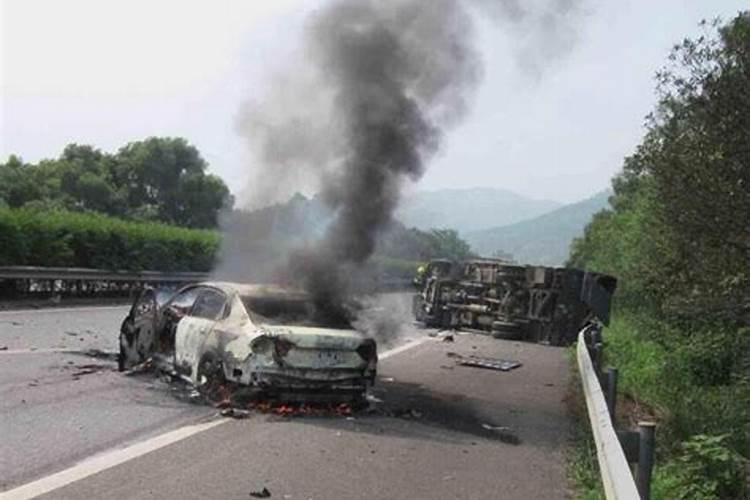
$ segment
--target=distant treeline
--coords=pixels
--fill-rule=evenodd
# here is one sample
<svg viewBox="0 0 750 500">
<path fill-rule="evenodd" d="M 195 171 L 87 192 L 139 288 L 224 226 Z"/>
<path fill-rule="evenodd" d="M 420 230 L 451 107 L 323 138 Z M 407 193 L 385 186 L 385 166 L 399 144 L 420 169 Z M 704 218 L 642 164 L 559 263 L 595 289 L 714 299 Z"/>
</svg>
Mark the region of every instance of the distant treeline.
<svg viewBox="0 0 750 500">
<path fill-rule="evenodd" d="M 660 422 L 660 464 L 657 469 L 656 498 L 724 499 L 747 498 L 750 493 L 743 471 L 750 453 L 750 13 L 744 12 L 712 34 L 707 23 L 705 36 L 685 40 L 674 48 L 667 67 L 658 73 L 658 107 L 648 118 L 646 136 L 613 182 L 612 209 L 596 214 L 583 235 L 572 246 L 570 264 L 619 276 L 618 314 L 607 338 L 610 363 L 619 366 L 625 390 Z"/>
<path fill-rule="evenodd" d="M 153 138 L 132 142 L 119 149 L 114 155 L 86 145 L 69 144 L 58 158 L 42 160 L 35 164 L 25 163 L 18 157 L 13 155 L 4 163 L 0 164 L 0 207 L 20 208 L 24 207 L 44 210 L 93 211 L 131 220 L 154 221 L 194 228 L 213 228 L 217 226 L 220 209 L 230 207 L 233 201 L 227 186 L 220 177 L 206 172 L 207 164 L 197 149 L 182 138 Z"/>
</svg>

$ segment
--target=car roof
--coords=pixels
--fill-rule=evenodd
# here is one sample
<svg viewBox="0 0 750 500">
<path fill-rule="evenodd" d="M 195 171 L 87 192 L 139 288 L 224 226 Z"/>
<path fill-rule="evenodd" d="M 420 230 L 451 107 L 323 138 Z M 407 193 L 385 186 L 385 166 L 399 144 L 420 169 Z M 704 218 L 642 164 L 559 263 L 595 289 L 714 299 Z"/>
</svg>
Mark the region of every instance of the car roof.
<svg viewBox="0 0 750 500">
<path fill-rule="evenodd" d="M 254 283 L 256 284 L 232 282 L 217 281 L 197 283 L 200 286 L 207 286 L 219 289 L 228 295 L 235 293 L 244 298 L 271 298 L 295 300 L 306 300 L 310 299 L 310 295 L 301 290 L 274 284 L 266 284 Z"/>
</svg>

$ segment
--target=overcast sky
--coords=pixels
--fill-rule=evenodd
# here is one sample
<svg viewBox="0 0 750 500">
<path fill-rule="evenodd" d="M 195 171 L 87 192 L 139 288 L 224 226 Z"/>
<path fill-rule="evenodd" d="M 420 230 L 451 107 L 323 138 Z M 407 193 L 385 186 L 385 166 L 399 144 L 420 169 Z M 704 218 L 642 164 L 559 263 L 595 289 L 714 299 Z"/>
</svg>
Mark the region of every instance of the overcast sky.
<svg viewBox="0 0 750 500">
<path fill-rule="evenodd" d="M 112 151 L 130 141 L 154 135 L 183 136 L 198 147 L 211 166 L 237 192 L 245 185 L 251 163 L 234 126 L 241 102 L 260 95 L 266 73 L 281 66 L 296 49 L 307 12 L 324 2 L 291 0 L 257 1 L 117 0 L 0 0 L 2 26 L 0 77 L 0 161 L 15 153 L 30 161 L 57 156 L 65 145 L 76 141 Z M 497 24 L 480 22 L 477 43 L 484 57 L 485 77 L 466 122 L 447 136 L 442 151 L 416 188 L 420 189 L 486 186 L 509 189 L 528 196 L 566 202 L 581 199 L 604 188 L 643 135 L 643 117 L 654 107 L 654 73 L 664 62 L 672 44 L 697 32 L 700 19 L 720 16 L 727 20 L 748 5 L 747 0 L 582 0 L 582 13 L 576 17 L 573 48 L 547 61 L 540 73 L 529 72 L 520 62 L 517 50 L 519 33 Z"/>
</svg>

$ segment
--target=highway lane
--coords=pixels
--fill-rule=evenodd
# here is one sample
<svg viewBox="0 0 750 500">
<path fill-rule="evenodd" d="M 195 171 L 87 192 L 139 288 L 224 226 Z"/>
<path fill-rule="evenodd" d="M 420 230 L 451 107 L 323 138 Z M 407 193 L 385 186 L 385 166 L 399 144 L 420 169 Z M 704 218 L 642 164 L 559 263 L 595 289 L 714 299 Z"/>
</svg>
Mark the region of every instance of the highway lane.
<svg viewBox="0 0 750 500">
<path fill-rule="evenodd" d="M 0 351 L 0 408 L 3 438 L 0 442 L 0 489 L 5 489 L 53 472 L 94 454 L 125 443 L 146 438 L 213 414 L 210 408 L 187 403 L 183 393 L 176 395 L 169 384 L 150 374 L 138 377 L 126 377 L 116 371 L 115 353 L 120 322 L 127 311 L 127 307 L 81 308 L 0 312 L 0 346 L 7 346 L 8 350 Z M 92 357 L 84 354 L 93 349 L 97 354 L 109 353 L 109 357 Z"/>
<path fill-rule="evenodd" d="M 49 492 L 48 498 L 248 498 L 249 492 L 267 488 L 278 498 L 567 498 L 563 456 L 569 423 L 563 400 L 568 376 L 564 350 L 542 346 L 500 341 L 481 336 L 459 335 L 453 344 L 432 339 L 381 360 L 379 380 L 372 394 L 382 402 L 350 419 L 342 417 L 282 417 L 254 414 L 248 420 L 223 420 L 221 424 Z M 143 441 L 185 425 L 217 418 L 214 409 L 191 404 L 171 392 L 168 385 L 152 377 L 130 378 L 114 372 L 114 362 L 67 353 L 0 354 L 3 410 L 10 426 L 1 446 L 3 490 L 69 467 L 87 456 Z M 114 338 L 123 310 L 76 312 L 80 326 L 100 335 L 87 337 L 103 346 Z M 458 366 L 448 352 L 493 356 L 520 360 L 524 366 L 508 373 Z M 112 365 L 75 379 L 73 366 L 79 363 Z M 399 341 L 423 336 L 425 332 L 409 327 Z M 64 328 L 70 316 L 63 314 L 51 328 Z M 6 325 L 0 322 L 0 345 L 5 341 Z M 38 345 L 52 347 L 41 339 L 30 335 Z"/>
</svg>

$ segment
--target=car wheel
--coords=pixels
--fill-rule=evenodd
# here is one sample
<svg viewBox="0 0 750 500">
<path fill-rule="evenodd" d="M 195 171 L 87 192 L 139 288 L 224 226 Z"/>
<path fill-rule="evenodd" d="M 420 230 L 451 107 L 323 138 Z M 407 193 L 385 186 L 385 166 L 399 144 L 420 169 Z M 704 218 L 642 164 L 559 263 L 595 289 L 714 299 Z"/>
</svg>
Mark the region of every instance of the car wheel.
<svg viewBox="0 0 750 500">
<path fill-rule="evenodd" d="M 125 354 L 124 349 L 122 343 L 122 339 L 120 335 L 119 344 L 119 352 L 117 357 L 118 367 L 118 372 L 122 372 L 126 370 L 125 363 Z"/>
<path fill-rule="evenodd" d="M 219 356 L 213 353 L 205 353 L 201 359 L 198 365 L 196 381 L 197 380 L 199 390 L 211 401 L 224 399 L 228 394 L 228 385 L 224 373 L 222 364 Z"/>
</svg>

